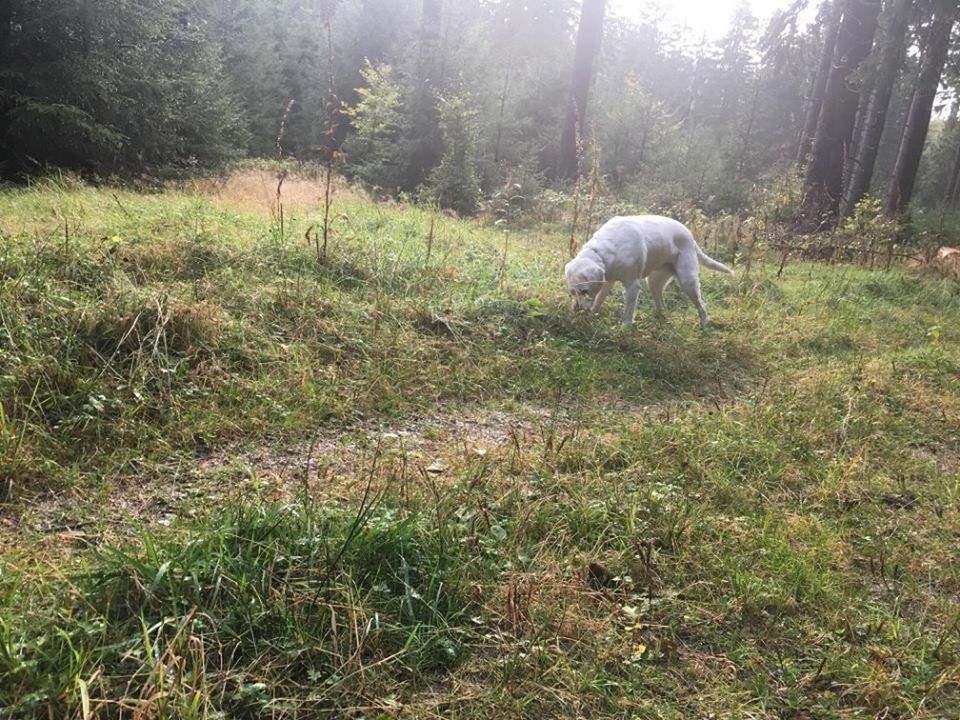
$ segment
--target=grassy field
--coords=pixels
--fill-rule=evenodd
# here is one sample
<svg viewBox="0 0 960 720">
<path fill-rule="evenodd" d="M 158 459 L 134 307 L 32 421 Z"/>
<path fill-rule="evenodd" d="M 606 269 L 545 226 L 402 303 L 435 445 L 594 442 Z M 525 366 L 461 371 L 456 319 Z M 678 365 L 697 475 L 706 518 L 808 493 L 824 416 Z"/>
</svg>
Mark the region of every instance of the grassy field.
<svg viewBox="0 0 960 720">
<path fill-rule="evenodd" d="M 775 266 L 709 246 L 710 253 L 738 265 L 736 278 L 702 272 L 714 327 L 701 334 L 694 311 L 672 287 L 665 321 L 642 306 L 632 329 L 618 326 L 619 296 L 596 318 L 570 316 L 561 279 L 567 238 L 545 229 L 509 232 L 407 206 L 376 205 L 342 187 L 335 197 L 327 259 L 317 261 L 317 187 L 305 178 L 287 180 L 283 228 L 271 208 L 271 178 L 253 173 L 222 183 L 145 195 L 60 181 L 0 191 L 0 718 L 955 718 L 960 716 L 960 297 L 958 283 L 914 272 L 790 263 L 778 279 Z"/>
</svg>

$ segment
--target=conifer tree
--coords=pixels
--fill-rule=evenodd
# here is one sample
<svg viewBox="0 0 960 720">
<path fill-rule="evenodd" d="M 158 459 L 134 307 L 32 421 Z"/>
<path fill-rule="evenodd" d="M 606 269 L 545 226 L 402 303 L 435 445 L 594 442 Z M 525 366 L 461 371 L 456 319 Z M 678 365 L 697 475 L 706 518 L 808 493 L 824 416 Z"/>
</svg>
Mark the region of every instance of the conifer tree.
<svg viewBox="0 0 960 720">
<path fill-rule="evenodd" d="M 885 203 L 885 210 L 890 216 L 903 212 L 911 199 L 929 126 L 934 101 L 948 52 L 951 33 L 957 14 L 956 0 L 937 0 L 935 3 L 928 44 L 924 54 L 912 101 L 900 145 Z"/>
<path fill-rule="evenodd" d="M 851 84 L 851 76 L 869 56 L 880 8 L 880 0 L 845 0 L 834 55 L 833 63 L 826 85 L 814 142 L 812 159 L 806 173 L 804 184 L 805 196 L 800 218 L 801 224 L 809 228 L 820 228 L 836 219 L 842 194 L 844 161 L 850 147 L 859 97 L 857 88 Z"/>
<path fill-rule="evenodd" d="M 568 106 L 560 144 L 557 166 L 557 175 L 561 178 L 572 178 L 577 175 L 579 158 L 577 146 L 578 142 L 583 137 L 586 126 L 588 96 L 594 73 L 594 61 L 599 52 L 603 31 L 603 23 L 607 0 L 583 0 L 575 54 Z"/>
</svg>

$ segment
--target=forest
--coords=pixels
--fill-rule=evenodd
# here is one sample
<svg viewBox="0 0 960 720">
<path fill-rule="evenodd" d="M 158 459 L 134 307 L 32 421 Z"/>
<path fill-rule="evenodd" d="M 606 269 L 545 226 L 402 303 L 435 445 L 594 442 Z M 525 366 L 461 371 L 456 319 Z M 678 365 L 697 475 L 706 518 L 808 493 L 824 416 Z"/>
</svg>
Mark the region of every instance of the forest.
<svg viewBox="0 0 960 720">
<path fill-rule="evenodd" d="M 943 720 L 960 718 L 960 14 L 956 0 L 636 0 L 0 0 L 0 720 Z M 632 221 L 663 265 L 614 286 L 592 235 L 614 215 L 669 215 Z M 577 255 L 595 255 L 580 281 L 566 273 Z"/>
<path fill-rule="evenodd" d="M 336 171 L 384 195 L 422 198 L 470 215 L 497 196 L 530 205 L 547 188 L 570 188 L 580 179 L 636 206 L 662 208 L 686 201 L 708 212 L 746 212 L 765 194 L 797 186 L 797 205 L 788 209 L 802 230 L 819 229 L 847 215 L 868 195 L 890 216 L 915 208 L 954 208 L 960 195 L 960 124 L 954 99 L 960 78 L 956 4 L 950 0 L 789 0 L 763 25 L 742 2 L 717 40 L 693 37 L 657 3 L 637 3 L 629 19 L 613 13 L 603 0 L 171 0 L 9 0 L 1 6 L 0 171 L 13 181 L 63 168 L 100 178 L 150 179 L 215 168 L 237 158 L 258 157 L 335 165 Z"/>
</svg>

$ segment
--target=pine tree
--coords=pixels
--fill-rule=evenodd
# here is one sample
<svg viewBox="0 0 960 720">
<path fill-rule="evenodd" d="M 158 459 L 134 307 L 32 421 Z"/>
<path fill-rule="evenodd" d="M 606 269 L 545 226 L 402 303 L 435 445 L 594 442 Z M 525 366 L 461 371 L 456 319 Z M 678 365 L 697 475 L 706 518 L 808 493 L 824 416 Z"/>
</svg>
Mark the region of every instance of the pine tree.
<svg viewBox="0 0 960 720">
<path fill-rule="evenodd" d="M 582 8 L 577 40 L 567 113 L 562 134 L 557 162 L 556 173 L 558 177 L 567 179 L 575 177 L 578 173 L 578 142 L 584 135 L 586 125 L 588 96 L 594 73 L 593 64 L 599 52 L 603 31 L 603 22 L 607 0 L 583 0 Z"/>
<path fill-rule="evenodd" d="M 912 0 L 895 0 L 890 11 L 882 42 L 876 77 L 852 164 L 844 210 L 845 214 L 850 214 L 869 189 L 886 120 L 891 97 L 902 63 L 905 40 L 912 8 Z"/>
<path fill-rule="evenodd" d="M 443 0 L 423 0 L 420 25 L 418 55 L 415 75 L 412 79 L 412 87 L 408 87 L 406 104 L 408 121 L 403 133 L 405 144 L 406 156 L 403 184 L 406 189 L 414 189 L 425 181 L 439 160 L 442 141 L 440 129 L 436 95 L 442 88 L 440 73 L 441 63 L 441 43 L 440 38 L 443 15 Z"/>
<path fill-rule="evenodd" d="M 208 31 L 207 16 L 199 0 L 36 0 L 16 2 L 9 9 L 9 41 L 4 48 L 4 71 L 0 77 L 0 157 L 8 158 L 5 173 L 35 172 L 52 165 L 99 173 L 144 173 L 163 168 L 213 164 L 234 155 L 245 142 L 239 108 L 226 82 L 220 49 Z"/>
<path fill-rule="evenodd" d="M 949 48 L 950 36 L 957 13 L 956 0 L 936 0 L 929 40 L 923 59 L 908 117 L 902 137 L 885 204 L 885 212 L 891 216 L 904 212 L 912 196 L 930 121 L 934 101 Z"/>
<path fill-rule="evenodd" d="M 829 0 L 825 5 L 826 10 L 824 25 L 825 29 L 818 67 L 808 102 L 806 116 L 799 141 L 796 159 L 798 164 L 805 163 L 812 149 L 828 80 L 832 67 L 843 8 L 842 0 Z"/>
<path fill-rule="evenodd" d="M 880 9 L 880 0 L 846 0 L 838 33 L 833 65 L 827 81 L 811 159 L 804 181 L 805 198 L 801 209 L 800 224 L 810 228 L 821 227 L 824 222 L 832 222 L 836 218 L 842 193 L 844 161 L 848 151 L 853 131 L 859 96 L 856 88 L 850 85 L 850 76 L 869 55 Z"/>
<path fill-rule="evenodd" d="M 431 193 L 440 205 L 466 215 L 472 214 L 476 211 L 480 195 L 480 188 L 476 170 L 477 131 L 475 113 L 464 95 L 443 96 L 439 105 L 440 125 L 444 140 L 444 152 L 440 162 L 431 175 L 430 182 Z"/>
</svg>

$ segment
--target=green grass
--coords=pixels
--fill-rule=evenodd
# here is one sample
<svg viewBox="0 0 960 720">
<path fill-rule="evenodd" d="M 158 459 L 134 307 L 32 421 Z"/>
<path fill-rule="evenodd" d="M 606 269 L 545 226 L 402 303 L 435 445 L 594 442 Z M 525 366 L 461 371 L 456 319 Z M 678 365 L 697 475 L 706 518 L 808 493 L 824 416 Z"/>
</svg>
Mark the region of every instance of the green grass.
<svg viewBox="0 0 960 720">
<path fill-rule="evenodd" d="M 272 218 L 175 191 L 142 195 L 63 182 L 0 192 L 0 477 L 5 498 L 0 517 L 0 718 L 95 717 L 222 718 L 516 718 L 520 717 L 743 718 L 957 717 L 960 712 L 960 351 L 960 289 L 956 283 L 903 271 L 871 272 L 850 266 L 787 265 L 782 279 L 758 257 L 733 280 L 704 271 L 705 293 L 716 327 L 701 334 L 693 310 L 671 289 L 665 323 L 641 307 L 635 328 L 618 327 L 619 297 L 594 319 L 570 316 L 560 278 L 567 238 L 490 228 L 410 207 L 380 207 L 349 195 L 338 197 L 329 259 L 319 263 L 304 233 L 321 215 L 309 207 L 289 209 L 282 234 Z"/>
</svg>

